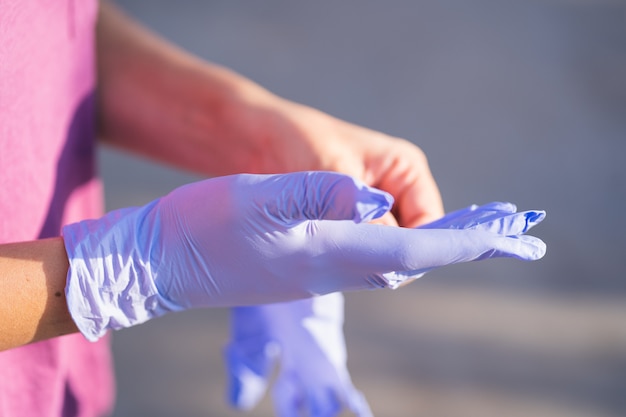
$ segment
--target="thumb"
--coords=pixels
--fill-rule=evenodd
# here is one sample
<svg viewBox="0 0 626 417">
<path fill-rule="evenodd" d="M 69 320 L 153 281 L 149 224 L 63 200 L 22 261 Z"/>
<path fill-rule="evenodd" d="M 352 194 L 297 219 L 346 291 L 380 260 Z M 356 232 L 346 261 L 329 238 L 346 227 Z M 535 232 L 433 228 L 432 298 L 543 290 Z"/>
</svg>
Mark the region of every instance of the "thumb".
<svg viewBox="0 0 626 417">
<path fill-rule="evenodd" d="M 393 197 L 386 192 L 370 187 L 350 176 L 333 172 L 310 171 L 270 176 L 263 187 L 256 188 L 255 194 L 263 193 L 265 197 L 265 209 L 272 215 L 282 220 L 351 220 L 357 223 L 369 221 L 382 216 L 390 210 L 393 203 Z"/>
</svg>

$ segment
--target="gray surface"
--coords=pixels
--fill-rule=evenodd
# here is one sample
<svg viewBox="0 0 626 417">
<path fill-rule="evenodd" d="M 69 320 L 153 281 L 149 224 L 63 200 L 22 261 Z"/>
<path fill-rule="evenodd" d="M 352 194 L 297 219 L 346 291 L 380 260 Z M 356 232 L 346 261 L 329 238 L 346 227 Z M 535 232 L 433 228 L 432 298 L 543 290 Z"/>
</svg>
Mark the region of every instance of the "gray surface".
<svg viewBox="0 0 626 417">
<path fill-rule="evenodd" d="M 378 416 L 535 416 L 626 416 L 626 278 L 626 222 L 623 210 L 626 196 L 626 7 L 622 1 L 542 0 L 516 1 L 451 0 L 443 1 L 243 2 L 229 1 L 123 1 L 119 2 L 133 15 L 178 44 L 210 60 L 229 66 L 280 94 L 359 124 L 410 139 L 425 149 L 448 209 L 495 200 L 515 201 L 521 209 L 546 208 L 548 219 L 534 232 L 548 243 L 548 255 L 540 262 L 493 261 L 450 267 L 433 273 L 401 291 L 352 294 L 348 297 L 347 337 L 352 374 Z M 116 416 L 240 416 L 225 406 L 220 352 L 228 333 L 227 310 L 179 313 L 114 335 L 119 397 Z M 109 208 L 144 203 L 195 177 L 103 150 L 100 157 Z M 250 415 L 272 416 L 268 399 Z"/>
</svg>

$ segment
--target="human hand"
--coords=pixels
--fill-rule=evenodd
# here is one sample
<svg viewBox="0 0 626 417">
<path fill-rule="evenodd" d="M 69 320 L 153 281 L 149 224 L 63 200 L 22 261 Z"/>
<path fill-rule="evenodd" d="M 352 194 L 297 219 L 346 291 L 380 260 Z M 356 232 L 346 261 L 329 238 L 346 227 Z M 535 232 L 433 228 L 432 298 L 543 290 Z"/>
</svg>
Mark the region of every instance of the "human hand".
<svg viewBox="0 0 626 417">
<path fill-rule="evenodd" d="M 538 239 L 528 236 L 509 237 L 479 230 L 418 230 L 361 223 L 382 215 L 390 208 L 392 200 L 388 194 L 368 187 L 348 176 L 325 172 L 305 172 L 283 175 L 238 175 L 207 180 L 187 185 L 143 207 L 118 210 L 96 220 L 90 220 L 65 226 L 63 234 L 70 265 L 66 290 L 69 310 L 82 333 L 94 341 L 107 330 L 131 326 L 168 312 L 197 307 L 228 306 L 287 301 L 340 291 L 395 287 L 418 271 L 454 263 L 494 257 L 510 257 L 533 260 L 543 256 L 546 246 Z"/>
<path fill-rule="evenodd" d="M 277 97 L 264 90 L 250 89 L 255 93 L 241 94 L 229 112 L 233 121 L 225 125 L 232 126 L 226 133 L 229 141 L 244 142 L 242 137 L 255 138 L 246 142 L 263 143 L 263 149 L 244 159 L 239 153 L 236 161 L 245 160 L 245 165 L 235 164 L 246 172 L 273 173 L 309 170 L 333 171 L 348 174 L 373 187 L 389 192 L 396 199 L 392 214 L 384 215 L 383 222 L 390 225 L 400 225 L 404 227 L 415 227 L 444 216 L 443 206 L 438 188 L 432 176 L 426 156 L 420 148 L 408 141 L 338 119 L 315 109 Z"/>
<path fill-rule="evenodd" d="M 261 91 L 231 114 L 236 115 L 235 128 L 227 130 L 231 135 L 264 139 L 264 150 L 248 160 L 254 163 L 246 168 L 255 172 L 286 172 L 306 169 L 338 171 L 352 175 L 371 185 L 389 191 L 396 199 L 395 216 L 388 212 L 377 222 L 386 224 L 413 227 L 443 216 L 443 207 L 439 192 L 431 173 L 425 156 L 419 148 L 409 142 L 339 120 L 314 109 L 281 99 Z M 264 395 L 272 366 L 278 358 L 268 353 L 267 346 L 278 345 L 288 352 L 303 352 L 302 360 L 294 362 L 293 370 L 282 363 L 281 374 L 299 375 L 298 384 L 294 383 L 294 377 L 283 379 L 292 382 L 291 397 L 298 397 L 302 401 L 298 407 L 292 400 L 290 411 L 285 411 L 277 390 L 274 390 L 275 406 L 285 415 L 292 415 L 301 407 L 308 408 L 312 416 L 336 415 L 336 409 L 321 414 L 311 411 L 325 408 L 314 405 L 316 398 L 326 398 L 325 393 L 330 392 L 357 415 L 366 416 L 371 414 L 365 400 L 352 385 L 345 362 L 330 363 L 324 351 L 345 350 L 341 328 L 337 340 L 320 338 L 305 345 L 302 341 L 311 339 L 307 328 L 302 325 L 300 304 L 320 303 L 315 300 L 234 309 L 232 317 L 232 338 L 227 350 L 227 363 L 229 382 L 229 400 L 236 408 L 251 409 Z M 331 381 L 321 381 L 311 370 L 333 368 L 325 374 Z M 333 316 L 343 317 L 342 305 L 334 304 Z M 290 330 L 279 328 L 285 320 L 291 320 Z M 255 325 L 249 327 L 247 320 Z M 304 365 L 313 363 L 313 368 Z"/>
<path fill-rule="evenodd" d="M 347 369 L 345 344 L 342 333 L 343 317 L 343 299 L 341 294 L 335 293 L 312 299 L 266 305 L 234 308 L 231 321 L 232 339 L 226 349 L 226 363 L 229 382 L 229 400 L 235 407 L 248 410 L 254 407 L 264 395 L 276 362 L 280 364 L 279 376 L 272 392 L 278 416 L 282 417 L 298 415 L 302 411 L 313 417 L 335 417 L 344 407 L 360 417 L 370 416 L 371 412 L 364 397 L 353 385 Z M 494 202 L 480 206 L 473 205 L 451 213 L 436 221 L 422 226 L 423 229 L 457 229 L 480 230 L 504 236 L 520 235 L 542 221 L 546 214 L 542 211 L 529 211 L 518 213 L 514 204 Z"/>
<path fill-rule="evenodd" d="M 106 2 L 100 9 L 98 29 L 99 136 L 111 143 L 181 168 L 213 177 L 243 173 L 270 174 L 303 171 L 335 171 L 353 176 L 369 185 L 388 191 L 397 199 L 394 211 L 402 227 L 413 227 L 442 216 L 443 212 L 439 194 L 422 151 L 410 142 L 345 122 L 309 107 L 281 98 L 251 80 L 223 67 L 206 62 L 160 39 Z M 395 223 L 389 214 L 386 222 Z"/>
</svg>

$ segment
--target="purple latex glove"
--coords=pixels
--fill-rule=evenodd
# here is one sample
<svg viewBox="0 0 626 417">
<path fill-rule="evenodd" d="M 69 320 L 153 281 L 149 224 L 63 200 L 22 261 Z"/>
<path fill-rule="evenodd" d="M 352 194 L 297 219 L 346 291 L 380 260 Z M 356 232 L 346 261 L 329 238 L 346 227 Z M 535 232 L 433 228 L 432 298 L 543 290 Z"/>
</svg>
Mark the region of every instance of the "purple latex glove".
<svg viewBox="0 0 626 417">
<path fill-rule="evenodd" d="M 264 395 L 276 361 L 280 361 L 280 370 L 273 388 L 273 401 L 278 417 L 297 417 L 303 415 L 314 417 L 334 417 L 346 408 L 358 417 L 371 417 L 372 413 L 364 397 L 353 385 L 346 364 L 347 357 L 343 332 L 343 294 L 333 293 L 311 299 L 266 305 L 234 308 L 232 314 L 232 340 L 225 351 L 228 380 L 228 394 L 230 403 L 237 408 L 248 410 L 254 407 Z"/>
<path fill-rule="evenodd" d="M 546 214 L 543 210 L 531 210 L 517 213 L 517 207 L 513 203 L 507 202 L 492 202 L 481 206 L 474 205 L 452 212 L 448 213 L 443 217 L 435 221 L 418 227 L 418 229 L 445 229 L 468 230 L 476 230 L 494 233 L 504 236 L 516 236 L 524 234 L 544 219 Z M 419 278 L 430 269 L 424 269 L 420 275 L 414 271 L 412 272 L 413 276 L 402 283 Z"/>
<path fill-rule="evenodd" d="M 348 176 L 326 172 L 303 172 L 283 175 L 236 175 L 206 180 L 180 187 L 169 194 L 142 207 L 117 210 L 99 219 L 80 222 L 63 227 L 63 236 L 70 265 L 66 288 L 68 308 L 79 330 L 90 340 L 96 340 L 108 330 L 132 326 L 169 312 L 201 307 L 247 305 L 294 300 L 340 291 L 395 287 L 418 271 L 453 263 L 496 257 L 512 257 L 529 260 L 539 259 L 545 252 L 545 245 L 541 240 L 528 236 L 507 237 L 478 230 L 417 230 L 360 223 L 380 216 L 389 210 L 393 200 L 389 194 L 369 187 Z"/>
<path fill-rule="evenodd" d="M 252 409 L 264 395 L 276 362 L 280 362 L 279 375 L 273 390 L 274 403 L 279 417 L 291 417 L 305 415 L 312 417 L 334 417 L 346 408 L 358 417 L 368 417 L 372 415 L 364 397 L 352 384 L 346 365 L 346 350 L 342 331 L 343 321 L 343 298 L 341 294 L 335 293 L 313 299 L 267 305 L 234 308 L 232 315 L 232 339 L 225 351 L 228 380 L 228 393 L 230 404 L 241 409 Z M 544 219 L 545 211 L 531 211 L 516 213 L 516 206 L 510 203 L 493 202 L 482 206 L 474 205 L 448 214 L 439 220 L 420 227 L 424 229 L 465 229 L 486 231 L 504 236 L 521 235 Z"/>
<path fill-rule="evenodd" d="M 474 205 L 449 213 L 437 220 L 419 227 L 419 229 L 448 229 L 481 230 L 490 232 L 506 236 L 513 236 L 525 233 L 545 218 L 545 212 L 540 210 L 534 210 L 517 213 L 517 209 L 514 204 L 507 202 L 493 202 L 480 206 Z"/>
</svg>

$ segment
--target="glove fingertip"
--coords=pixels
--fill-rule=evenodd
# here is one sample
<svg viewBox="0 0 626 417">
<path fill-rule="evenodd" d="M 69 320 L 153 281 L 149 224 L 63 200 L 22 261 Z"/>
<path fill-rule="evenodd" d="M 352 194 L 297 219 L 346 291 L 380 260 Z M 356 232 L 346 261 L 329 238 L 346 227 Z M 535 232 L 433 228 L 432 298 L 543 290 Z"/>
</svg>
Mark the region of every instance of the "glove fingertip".
<svg viewBox="0 0 626 417">
<path fill-rule="evenodd" d="M 351 220 L 358 223 L 368 221 L 382 216 L 391 209 L 394 199 L 389 193 L 369 186 L 352 176 L 332 172 L 312 171 L 296 174 L 280 176 L 286 183 L 280 185 L 291 190 L 287 193 L 279 193 L 279 198 L 270 211 L 278 217 L 289 220 L 298 219 L 321 220 Z"/>
<path fill-rule="evenodd" d="M 527 223 L 534 225 L 538 224 L 539 223 L 544 220 L 546 216 L 546 212 L 542 210 L 531 210 L 533 211 L 528 211 L 526 214 L 526 219 Z"/>
<path fill-rule="evenodd" d="M 389 211 L 393 205 L 394 199 L 391 195 L 383 191 L 368 187 L 363 196 L 356 203 L 354 216 L 352 220 L 357 223 L 370 221 L 381 217 Z"/>
<path fill-rule="evenodd" d="M 300 411 L 303 405 L 303 400 L 301 391 L 297 387 L 297 385 L 293 379 L 283 374 L 281 374 L 275 382 L 272 391 L 273 401 L 276 413 L 278 417 L 297 417 L 301 415 Z"/>
<path fill-rule="evenodd" d="M 544 220 L 546 216 L 546 212 L 541 210 L 531 210 L 519 213 L 518 213 L 519 223 L 519 229 L 514 233 L 509 234 L 521 234 L 526 233 L 532 228 Z"/>
<path fill-rule="evenodd" d="M 315 395 L 310 393 L 308 400 L 308 406 L 310 417 L 332 417 L 337 415 L 342 410 L 342 405 L 333 391 L 329 389 Z"/>
<path fill-rule="evenodd" d="M 235 408 L 243 410 L 250 410 L 258 404 L 264 395 L 267 387 L 267 383 L 266 379 L 254 373 L 246 368 L 240 368 L 237 374 L 231 372 L 229 376 L 228 389 L 228 401 Z"/>
<path fill-rule="evenodd" d="M 224 350 L 224 356 L 226 368 L 227 388 L 227 395 L 228 403 L 236 409 L 245 410 L 250 410 L 256 406 L 261 400 L 265 394 L 268 384 L 268 378 L 263 368 L 269 368 L 269 363 L 256 363 L 257 368 L 262 369 L 255 372 L 254 365 L 249 365 L 250 358 L 246 358 L 236 343 L 230 343 Z"/>
<path fill-rule="evenodd" d="M 547 245 L 540 239 L 536 237 L 532 236 L 528 236 L 524 235 L 519 237 L 528 246 L 528 250 L 523 259 L 531 261 L 538 260 L 544 257 L 546 253 L 547 249 Z"/>
<path fill-rule="evenodd" d="M 357 417 L 373 417 L 373 415 L 369 405 L 364 395 L 358 390 L 354 389 L 348 399 L 348 407 L 351 412 Z"/>
</svg>

